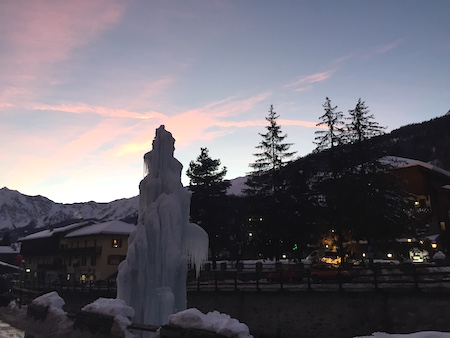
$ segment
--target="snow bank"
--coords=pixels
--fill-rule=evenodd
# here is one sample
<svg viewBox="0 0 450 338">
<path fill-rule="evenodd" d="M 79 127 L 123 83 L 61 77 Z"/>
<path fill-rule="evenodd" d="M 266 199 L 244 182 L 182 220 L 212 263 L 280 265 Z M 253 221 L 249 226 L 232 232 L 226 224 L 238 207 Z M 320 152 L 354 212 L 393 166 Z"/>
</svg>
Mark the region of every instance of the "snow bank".
<svg viewBox="0 0 450 338">
<path fill-rule="evenodd" d="M 33 300 L 32 303 L 45 307 L 48 306 L 48 311 L 49 313 L 53 313 L 57 315 L 64 315 L 65 317 L 65 313 L 62 308 L 65 303 L 65 302 L 59 295 L 56 291 L 51 292 L 38 297 Z"/>
<path fill-rule="evenodd" d="M 55 290 L 51 292 L 43 295 L 36 298 L 32 301 L 33 304 L 45 307 L 49 306 L 48 307 L 48 314 L 44 321 L 36 324 L 36 331 L 38 331 L 44 336 L 51 336 L 50 333 L 55 333 L 59 336 L 63 336 L 68 334 L 72 329 L 72 321 L 68 319 L 66 312 L 62 308 L 65 302 L 59 295 Z"/>
<path fill-rule="evenodd" d="M 424 332 L 419 332 L 408 334 L 390 334 L 382 332 L 376 332 L 369 336 L 365 336 L 355 337 L 356 338 L 450 338 L 450 333 L 439 332 L 433 331 L 422 331 Z"/>
<path fill-rule="evenodd" d="M 184 328 L 191 328 L 207 330 L 213 332 L 229 337 L 242 338 L 252 338 L 249 332 L 249 329 L 247 325 L 242 323 L 226 314 L 220 313 L 216 311 L 210 312 L 205 315 L 196 308 L 192 308 L 174 314 L 169 316 L 169 324 L 170 324 Z"/>
<path fill-rule="evenodd" d="M 135 310 L 131 307 L 126 305 L 125 301 L 118 299 L 100 298 L 95 301 L 83 307 L 81 310 L 88 312 L 100 314 L 114 316 L 114 321 L 118 328 L 124 335 L 126 338 L 131 337 L 135 337 L 127 329 L 130 324 L 131 326 L 131 319 L 135 314 Z"/>
</svg>

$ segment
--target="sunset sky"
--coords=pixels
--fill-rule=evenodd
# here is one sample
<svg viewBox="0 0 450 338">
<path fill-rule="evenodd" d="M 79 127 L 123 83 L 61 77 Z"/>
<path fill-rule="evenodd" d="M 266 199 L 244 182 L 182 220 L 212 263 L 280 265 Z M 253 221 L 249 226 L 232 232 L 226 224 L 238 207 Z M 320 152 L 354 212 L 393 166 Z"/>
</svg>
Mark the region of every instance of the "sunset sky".
<svg viewBox="0 0 450 338">
<path fill-rule="evenodd" d="M 314 133 L 326 96 L 345 113 L 354 107 L 361 96 L 379 123 L 391 130 L 444 115 L 450 108 L 450 0 L 421 1 L 301 0 L 286 1 L 248 0 L 223 1 L 207 0 L 160 1 L 138 0 L 16 1 L 0 1 L 0 188 L 4 186 L 28 195 L 42 195 L 56 202 L 105 202 L 138 195 L 138 185 L 143 176 L 143 154 L 150 150 L 156 129 L 163 123 L 176 139 L 174 156 L 184 165 L 182 183 L 189 183 L 184 174 L 189 162 L 199 156 L 201 147 L 208 147 L 211 158 L 218 159 L 228 168 L 228 180 L 248 173 L 266 123 L 265 118 L 271 103 L 280 116 L 279 122 L 297 156 L 305 156 L 313 150 Z"/>
</svg>

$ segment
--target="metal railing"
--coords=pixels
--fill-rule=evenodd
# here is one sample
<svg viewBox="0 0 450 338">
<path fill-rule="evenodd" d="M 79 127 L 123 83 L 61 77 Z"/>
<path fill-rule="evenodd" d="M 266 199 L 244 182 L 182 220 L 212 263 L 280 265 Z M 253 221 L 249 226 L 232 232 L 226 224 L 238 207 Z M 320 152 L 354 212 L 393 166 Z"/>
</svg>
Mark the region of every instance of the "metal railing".
<svg viewBox="0 0 450 338">
<path fill-rule="evenodd" d="M 206 267 L 196 279 L 195 271 L 188 271 L 187 290 L 191 292 L 200 291 L 277 291 L 281 290 L 292 291 L 337 291 L 395 289 L 413 289 L 417 290 L 430 289 L 450 289 L 450 266 L 422 265 L 411 264 L 395 265 L 374 265 L 367 267 L 354 266 L 350 267 L 330 268 L 319 269 L 298 264 L 236 264 L 229 263 L 218 265 L 216 269 Z M 114 297 L 117 290 L 116 282 L 112 280 L 90 282 L 58 281 L 47 282 L 36 280 L 27 280 L 23 281 L 15 281 L 13 285 L 13 293 L 17 294 L 20 292 L 33 294 L 57 291 L 79 293 L 96 293 Z"/>
</svg>

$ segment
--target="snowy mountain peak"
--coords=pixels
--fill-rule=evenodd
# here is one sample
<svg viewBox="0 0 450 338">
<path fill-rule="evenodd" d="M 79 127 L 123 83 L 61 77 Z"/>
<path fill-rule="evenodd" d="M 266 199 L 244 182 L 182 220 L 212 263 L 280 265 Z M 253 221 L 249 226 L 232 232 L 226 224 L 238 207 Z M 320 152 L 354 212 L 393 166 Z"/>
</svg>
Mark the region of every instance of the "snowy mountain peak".
<svg viewBox="0 0 450 338">
<path fill-rule="evenodd" d="M 30 196 L 22 194 L 20 192 L 3 187 L 0 191 L 0 229 L 16 229 L 26 227 L 37 228 L 60 223 L 66 221 L 81 219 L 95 219 L 100 221 L 104 221 L 126 219 L 130 220 L 137 217 L 138 203 L 138 196 L 131 198 L 118 200 L 108 203 L 99 203 L 93 202 L 69 204 L 56 203 L 45 197 L 41 196 Z"/>
</svg>

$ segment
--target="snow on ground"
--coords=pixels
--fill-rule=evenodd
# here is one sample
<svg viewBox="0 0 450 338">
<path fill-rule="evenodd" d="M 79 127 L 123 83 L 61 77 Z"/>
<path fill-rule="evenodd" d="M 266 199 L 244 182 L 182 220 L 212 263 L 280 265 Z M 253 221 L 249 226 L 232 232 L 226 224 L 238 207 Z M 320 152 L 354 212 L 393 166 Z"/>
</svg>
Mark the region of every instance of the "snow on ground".
<svg viewBox="0 0 450 338">
<path fill-rule="evenodd" d="M 190 328 L 201 329 L 214 332 L 228 337 L 243 338 L 254 338 L 250 335 L 248 325 L 241 323 L 236 319 L 230 317 L 229 315 L 217 312 L 218 311 L 209 312 L 205 315 L 196 308 L 192 308 L 179 312 L 169 316 L 169 324 L 175 325 L 184 328 Z"/>
<path fill-rule="evenodd" d="M 354 337 L 357 338 L 450 338 L 450 333 L 445 332 L 429 331 L 421 331 L 423 332 L 419 332 L 408 334 L 390 334 L 382 332 L 376 332 L 369 336 L 364 336 Z"/>
<path fill-rule="evenodd" d="M 62 335 L 57 333 L 62 331 L 60 327 L 61 323 L 55 323 L 41 322 L 31 319 L 26 316 L 26 306 L 19 308 L 14 301 L 7 307 L 0 307 L 0 338 L 21 338 L 25 336 L 24 332 L 33 333 L 35 337 L 56 338 L 62 336 L 66 338 L 85 338 L 90 336 L 85 332 L 78 332 L 72 331 Z M 248 332 L 248 327 L 227 315 L 216 312 L 209 313 L 205 315 L 196 309 L 189 309 L 171 316 L 170 324 L 179 325 L 184 327 L 199 328 L 205 329 L 214 327 L 216 332 L 220 333 L 226 336 L 228 332 L 242 332 L 234 337 L 244 337 L 248 338 L 252 337 Z M 359 336 L 354 338 L 450 338 L 450 332 L 426 331 L 407 334 L 392 334 L 381 332 L 376 332 L 371 335 L 365 336 Z M 90 304 L 91 308 L 100 313 L 113 315 L 115 313 L 128 313 L 119 303 L 120 309 L 112 310 L 113 302 L 100 301 L 94 305 Z M 49 297 L 50 302 L 55 298 Z M 222 328 L 220 332 L 216 330 Z M 125 337 L 133 337 L 129 335 Z"/>
<path fill-rule="evenodd" d="M 127 328 L 131 323 L 131 319 L 135 314 L 135 310 L 131 307 L 126 305 L 125 301 L 118 299 L 100 298 L 84 307 L 83 306 L 82 310 L 88 312 L 114 316 L 115 325 L 117 326 L 116 329 L 113 325 L 112 331 L 121 331 L 126 338 L 130 338 L 135 336 L 129 332 Z"/>
</svg>

